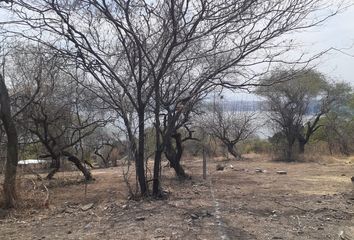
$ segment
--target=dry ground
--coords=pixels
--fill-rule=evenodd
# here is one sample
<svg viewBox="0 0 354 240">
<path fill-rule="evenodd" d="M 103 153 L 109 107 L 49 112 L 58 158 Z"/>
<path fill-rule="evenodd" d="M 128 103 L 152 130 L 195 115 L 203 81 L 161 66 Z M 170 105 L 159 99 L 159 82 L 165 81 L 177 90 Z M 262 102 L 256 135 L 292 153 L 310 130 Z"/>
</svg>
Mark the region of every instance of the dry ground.
<svg viewBox="0 0 354 240">
<path fill-rule="evenodd" d="M 85 197 L 85 184 L 80 182 L 81 176 L 77 173 L 60 172 L 48 185 L 50 196 L 49 208 L 42 207 L 45 193 L 37 189 L 43 189 L 40 181 L 30 179 L 29 175 L 21 178 L 19 188 L 26 191 L 20 210 L 8 212 L 6 217 L 4 211 L 0 211 L 0 239 L 164 239 L 300 239 L 340 239 L 339 234 L 343 231 L 348 232 L 354 225 L 354 185 L 349 178 L 354 175 L 354 159 L 335 159 L 329 162 L 295 163 L 289 164 L 269 161 L 265 156 L 253 155 L 242 161 L 226 161 L 211 159 L 208 164 L 209 174 L 207 180 L 203 180 L 201 174 L 201 160 L 185 160 L 186 167 L 192 176 L 192 180 L 182 182 L 175 179 L 171 169 L 164 167 L 164 188 L 168 193 L 168 199 L 156 201 L 148 200 L 138 201 L 128 200 L 127 190 L 122 178 L 122 168 L 101 169 L 92 171 L 96 181 L 88 185 Z M 215 171 L 218 163 L 226 167 L 223 171 Z M 276 174 L 280 170 L 288 171 L 286 175 Z"/>
</svg>

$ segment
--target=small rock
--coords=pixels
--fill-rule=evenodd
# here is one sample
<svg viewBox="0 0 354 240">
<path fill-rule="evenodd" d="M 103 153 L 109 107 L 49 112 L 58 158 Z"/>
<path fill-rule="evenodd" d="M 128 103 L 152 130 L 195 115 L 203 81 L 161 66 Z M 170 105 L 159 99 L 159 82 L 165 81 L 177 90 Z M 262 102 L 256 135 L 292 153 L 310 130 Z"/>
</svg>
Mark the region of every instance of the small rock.
<svg viewBox="0 0 354 240">
<path fill-rule="evenodd" d="M 214 216 L 206 210 L 203 210 L 202 212 L 202 216 L 205 217 L 209 217 Z"/>
<path fill-rule="evenodd" d="M 91 223 L 87 223 L 89 224 L 85 225 L 84 229 L 87 230 L 92 228 L 92 227 Z"/>
<path fill-rule="evenodd" d="M 287 171 L 277 171 L 276 173 L 280 175 L 286 175 L 287 173 Z"/>
<path fill-rule="evenodd" d="M 81 208 L 82 211 L 86 211 L 90 209 L 94 206 L 94 203 L 88 203 L 90 204 L 83 205 Z"/>
<path fill-rule="evenodd" d="M 354 238 L 354 228 L 353 227 L 345 229 L 339 233 L 340 239 L 345 240 L 353 240 Z"/>
<path fill-rule="evenodd" d="M 192 214 L 190 215 L 192 219 L 198 219 L 200 217 L 196 214 Z"/>
<path fill-rule="evenodd" d="M 279 236 L 275 236 L 271 239 L 282 239 L 284 238 Z"/>
<path fill-rule="evenodd" d="M 137 221 L 144 221 L 145 219 L 145 217 L 143 216 L 139 216 L 134 219 Z"/>
<path fill-rule="evenodd" d="M 68 233 L 66 234 L 71 234 L 73 232 L 70 230 L 66 232 Z"/>
<path fill-rule="evenodd" d="M 258 168 L 254 170 L 256 171 L 254 172 L 259 173 L 263 173 L 263 170 L 259 168 Z"/>
<path fill-rule="evenodd" d="M 346 176 L 346 174 L 341 174 L 341 176 Z"/>
<path fill-rule="evenodd" d="M 128 209 L 128 205 L 127 204 L 124 204 L 123 206 L 122 204 L 122 208 L 123 210 L 127 210 Z"/>
<path fill-rule="evenodd" d="M 67 208 L 63 211 L 66 213 L 72 214 L 74 211 L 75 210 L 71 208 Z"/>
<path fill-rule="evenodd" d="M 351 180 L 354 184 L 354 175 L 352 178 L 351 176 Z"/>
<path fill-rule="evenodd" d="M 229 166 L 231 167 L 229 168 L 234 169 L 234 166 L 232 165 Z"/>
<path fill-rule="evenodd" d="M 218 171 L 223 171 L 225 167 L 223 165 L 219 164 L 217 164 L 216 169 Z"/>
</svg>

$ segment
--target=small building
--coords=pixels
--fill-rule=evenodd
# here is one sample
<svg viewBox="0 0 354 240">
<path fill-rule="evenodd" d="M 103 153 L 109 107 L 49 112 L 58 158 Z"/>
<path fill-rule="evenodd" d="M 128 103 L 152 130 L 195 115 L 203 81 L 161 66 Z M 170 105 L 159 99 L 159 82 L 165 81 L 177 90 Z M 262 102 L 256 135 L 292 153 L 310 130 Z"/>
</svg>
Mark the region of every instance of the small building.
<svg viewBox="0 0 354 240">
<path fill-rule="evenodd" d="M 46 160 L 34 159 L 28 159 L 24 160 L 19 160 L 18 162 L 18 166 L 24 171 L 28 170 L 29 169 L 44 169 L 49 167 L 50 161 Z"/>
</svg>

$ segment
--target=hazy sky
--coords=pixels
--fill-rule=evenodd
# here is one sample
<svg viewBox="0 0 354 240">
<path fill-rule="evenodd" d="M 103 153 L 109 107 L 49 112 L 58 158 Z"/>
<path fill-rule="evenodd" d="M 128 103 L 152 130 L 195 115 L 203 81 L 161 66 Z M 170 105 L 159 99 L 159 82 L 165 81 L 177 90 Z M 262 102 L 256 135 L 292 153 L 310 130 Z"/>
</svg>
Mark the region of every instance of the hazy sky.
<svg viewBox="0 0 354 240">
<path fill-rule="evenodd" d="M 346 54 L 340 52 L 334 51 L 322 57 L 320 62 L 318 65 L 318 70 L 319 70 L 335 80 L 349 82 L 354 86 L 354 5 L 344 12 L 333 17 L 326 22 L 321 26 L 310 30 L 303 34 L 300 34 L 298 39 L 306 44 L 309 50 L 315 50 L 326 49 L 332 47 L 339 49 L 346 53 Z"/>
</svg>

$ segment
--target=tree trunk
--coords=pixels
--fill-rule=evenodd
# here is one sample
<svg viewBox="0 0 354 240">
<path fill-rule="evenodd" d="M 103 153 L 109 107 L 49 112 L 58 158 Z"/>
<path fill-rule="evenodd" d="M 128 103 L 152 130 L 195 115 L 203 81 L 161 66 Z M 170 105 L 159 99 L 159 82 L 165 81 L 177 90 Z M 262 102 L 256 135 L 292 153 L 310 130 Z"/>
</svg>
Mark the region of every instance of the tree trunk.
<svg viewBox="0 0 354 240">
<path fill-rule="evenodd" d="M 160 197 L 160 170 L 162 151 L 158 148 L 160 148 L 160 145 L 157 145 L 160 143 L 156 143 L 156 146 L 157 148 L 155 152 L 154 168 L 153 177 L 153 197 L 157 198 Z"/>
<path fill-rule="evenodd" d="M 135 154 L 135 158 L 136 174 L 139 184 L 140 188 L 140 191 L 142 196 L 146 196 L 148 192 L 147 189 L 144 165 L 144 158 L 145 138 L 145 122 L 144 109 L 140 109 L 138 113 L 138 122 L 139 120 L 138 129 L 138 148 Z"/>
<path fill-rule="evenodd" d="M 304 154 L 305 150 L 305 146 L 307 143 L 308 141 L 304 138 L 306 137 L 304 137 L 300 135 L 299 137 L 298 135 L 298 141 L 299 147 L 298 145 L 299 149 L 298 149 L 300 154 Z"/>
<path fill-rule="evenodd" d="M 155 119 L 155 157 L 154 161 L 153 182 L 153 197 L 157 198 L 161 197 L 160 190 L 160 176 L 161 160 L 163 148 L 163 144 L 161 143 L 160 130 L 160 89 L 159 78 L 155 78 L 154 82 L 155 102 L 155 107 L 154 111 Z"/>
<path fill-rule="evenodd" d="M 180 163 L 181 158 L 183 153 L 183 149 L 181 135 L 177 132 L 173 137 L 175 140 L 176 144 L 176 148 L 173 147 L 172 142 L 172 137 L 170 137 L 166 139 L 165 148 L 165 155 L 169 162 L 170 162 L 170 166 L 174 169 L 176 174 L 179 179 L 187 179 L 191 177 L 187 174 L 186 174 L 183 168 Z"/>
<path fill-rule="evenodd" d="M 94 180 L 92 176 L 90 171 L 86 168 L 85 168 L 77 157 L 68 152 L 64 151 L 63 150 L 62 155 L 68 157 L 68 161 L 69 161 L 75 164 L 76 167 L 82 172 L 85 177 L 86 180 L 89 181 Z M 57 156 L 53 156 L 52 169 L 46 178 L 48 179 L 52 179 L 55 174 L 59 171 L 60 167 L 60 155 L 55 155 Z M 88 165 L 92 167 L 92 165 L 87 163 Z"/>
<path fill-rule="evenodd" d="M 104 166 L 104 168 L 108 168 L 109 166 L 109 164 L 106 158 L 101 154 L 100 154 L 99 150 L 101 149 L 95 149 L 94 152 L 95 155 L 99 157 L 102 161 Z"/>
<path fill-rule="evenodd" d="M 55 156 L 54 158 L 53 156 L 52 168 L 52 169 L 49 173 L 46 178 L 50 180 L 50 178 L 51 180 L 57 171 L 58 173 L 60 166 L 60 158 L 59 156 Z"/>
<path fill-rule="evenodd" d="M 305 150 L 305 148 L 306 142 L 300 141 L 299 142 L 299 152 L 300 154 L 304 154 Z"/>
<path fill-rule="evenodd" d="M 5 81 L 0 73 L 0 119 L 2 120 L 3 124 L 7 137 L 7 159 L 5 165 L 5 177 L 3 187 L 5 208 L 10 208 L 15 207 L 17 198 L 16 189 L 16 173 L 18 161 L 18 139 L 16 127 L 12 118 L 11 113 L 10 100 L 6 86 Z"/>
<path fill-rule="evenodd" d="M 293 156 L 293 147 L 294 141 L 289 141 L 288 139 L 288 143 L 287 145 L 285 157 L 287 159 L 284 159 L 288 162 L 290 162 L 294 161 Z"/>
<path fill-rule="evenodd" d="M 78 169 L 82 172 L 85 177 L 85 179 L 88 181 L 90 181 L 94 180 L 92 176 L 90 171 L 86 168 L 85 168 L 77 157 L 73 155 L 69 154 L 68 154 L 64 156 L 67 156 L 69 161 L 73 162 Z"/>
<path fill-rule="evenodd" d="M 241 155 L 236 151 L 235 146 L 235 145 L 231 143 L 227 143 L 229 144 L 226 144 L 228 152 L 237 159 L 239 160 L 241 159 Z"/>
</svg>

